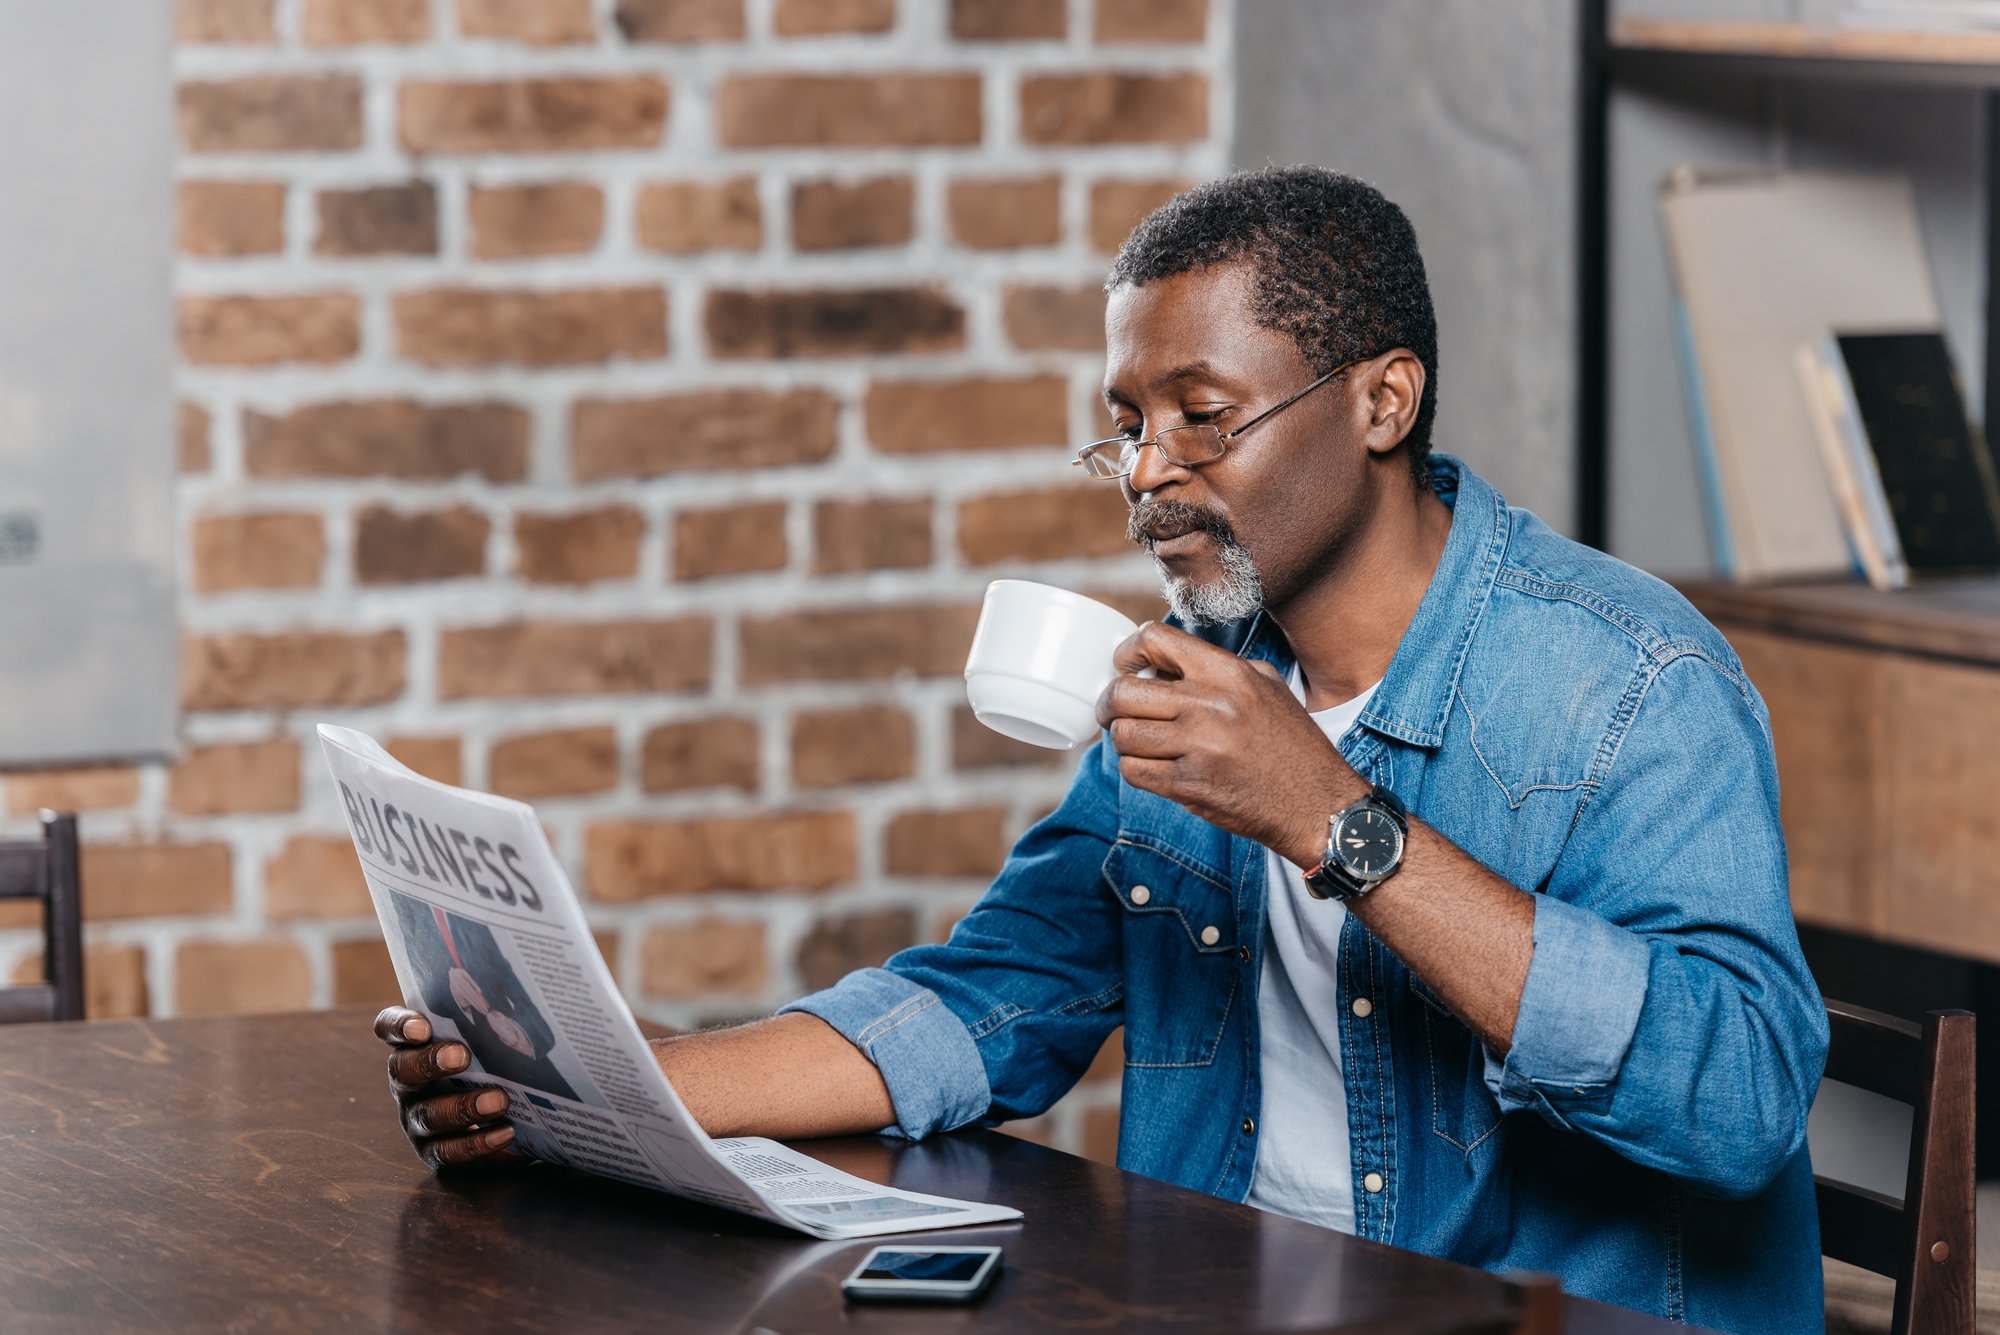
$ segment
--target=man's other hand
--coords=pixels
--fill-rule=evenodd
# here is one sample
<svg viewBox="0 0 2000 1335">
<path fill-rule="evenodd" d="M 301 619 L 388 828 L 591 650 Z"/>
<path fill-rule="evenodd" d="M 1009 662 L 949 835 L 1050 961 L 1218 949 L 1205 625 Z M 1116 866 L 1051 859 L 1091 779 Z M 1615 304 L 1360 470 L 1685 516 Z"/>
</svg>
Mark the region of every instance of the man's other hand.
<svg viewBox="0 0 2000 1335">
<path fill-rule="evenodd" d="M 1115 677 L 1098 699 L 1097 716 L 1119 756 L 1120 775 L 1127 783 L 1171 800 L 1205 821 L 1264 845 L 1302 867 L 1316 865 L 1325 844 L 1328 816 L 1367 790 L 1275 669 L 1268 662 L 1247 660 L 1164 622 L 1147 622 L 1114 650 Z M 1150 666 L 1157 677 L 1137 675 Z"/>
<path fill-rule="evenodd" d="M 495 1088 L 447 1091 L 438 1083 L 462 1073 L 472 1061 L 469 1050 L 460 1042 L 434 1041 L 430 1022 L 423 1015 L 398 1005 L 381 1010 L 374 1022 L 374 1033 L 391 1048 L 387 1064 L 389 1083 L 400 1109 L 401 1127 L 422 1160 L 435 1171 L 521 1156 L 511 1148 L 516 1132 L 503 1116 L 509 1103 L 505 1091 Z"/>
</svg>

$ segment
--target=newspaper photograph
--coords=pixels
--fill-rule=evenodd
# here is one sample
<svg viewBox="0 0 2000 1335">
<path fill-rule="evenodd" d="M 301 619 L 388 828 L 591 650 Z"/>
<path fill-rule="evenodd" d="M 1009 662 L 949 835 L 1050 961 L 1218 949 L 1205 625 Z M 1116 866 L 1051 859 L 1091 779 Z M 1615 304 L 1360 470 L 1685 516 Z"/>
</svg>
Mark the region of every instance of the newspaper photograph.
<svg viewBox="0 0 2000 1335">
<path fill-rule="evenodd" d="M 613 979 L 533 809 L 524 803 L 447 785 L 416 775 L 360 731 L 322 724 L 318 730 L 406 1004 L 429 1018 L 437 1037 L 463 1042 L 473 1059 L 456 1083 L 503 1088 L 520 1150 L 529 1156 L 733 1210 L 831 1240 L 1017 1219 L 1019 1210 L 895 1190 L 841 1172 L 771 1139 L 710 1139 L 696 1123 L 658 1065 Z"/>
</svg>

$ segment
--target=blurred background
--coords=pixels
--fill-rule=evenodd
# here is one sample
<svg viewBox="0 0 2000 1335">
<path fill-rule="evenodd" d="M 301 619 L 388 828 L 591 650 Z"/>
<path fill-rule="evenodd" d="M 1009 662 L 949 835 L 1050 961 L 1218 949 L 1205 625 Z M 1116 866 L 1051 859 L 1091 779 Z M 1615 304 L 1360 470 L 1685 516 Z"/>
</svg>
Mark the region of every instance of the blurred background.
<svg viewBox="0 0 2000 1335">
<path fill-rule="evenodd" d="M 1150 565 L 1124 541 L 1122 499 L 1066 467 L 1072 449 L 1102 435 L 1102 271 L 1133 224 L 1179 189 L 1239 166 L 1319 162 L 1371 180 L 1409 211 L 1426 251 L 1442 327 L 1438 441 L 1561 530 L 1681 580 L 1732 574 L 1678 340 L 1656 192 L 1675 165 L 1886 173 L 1910 184 L 1942 329 L 1983 413 L 1992 94 L 2000 56 L 1979 4 L 1882 0 L 1509 0 L 256 0 L 70 1 L 0 11 L 0 826 L 21 833 L 41 806 L 82 813 L 89 1014 L 163 1016 L 387 1003 L 398 992 L 311 728 L 326 719 L 369 731 L 420 773 L 534 802 L 636 1011 L 679 1028 L 755 1015 L 952 927 L 1025 827 L 1058 801 L 1075 757 L 1011 744 L 972 720 L 959 676 L 985 583 L 1016 574 L 1084 590 L 1143 617 L 1160 611 Z M 1908 931 L 1850 861 L 1889 855 L 1854 832 L 1894 783 L 1869 769 L 1890 700 L 1984 699 L 2000 636 L 1946 646 L 1948 682 L 1789 654 L 1764 627 L 1737 639 L 1757 679 L 1807 683 L 1774 709 L 1793 825 L 1793 776 L 1865 770 L 1824 804 L 1842 833 L 1794 829 L 1817 968 L 1985 995 L 1993 949 L 1956 942 L 1987 899 L 1972 879 Z M 1024 1132 L 1108 1159 L 1116 1143 L 1116 1041 L 1080 1091 Z M 1925 784 L 1967 791 L 2000 724 L 2000 694 L 1902 761 Z M 0 905 L 0 981 L 40 977 L 34 911 Z M 1950 856 L 1979 865 L 1995 822 L 1961 803 Z M 1916 948 L 1889 973 L 1857 941 Z"/>
</svg>

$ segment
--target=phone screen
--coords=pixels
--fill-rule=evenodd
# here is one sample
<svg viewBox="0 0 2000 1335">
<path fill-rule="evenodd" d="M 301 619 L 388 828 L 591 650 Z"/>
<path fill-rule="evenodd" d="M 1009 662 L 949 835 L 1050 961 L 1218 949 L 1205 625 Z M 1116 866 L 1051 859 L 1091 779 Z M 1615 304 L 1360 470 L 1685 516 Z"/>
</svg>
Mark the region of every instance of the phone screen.
<svg viewBox="0 0 2000 1335">
<path fill-rule="evenodd" d="M 875 1254 L 866 1268 L 859 1272 L 859 1279 L 877 1281 L 965 1282 L 972 1279 L 989 1258 L 988 1252 L 879 1251 Z"/>
</svg>

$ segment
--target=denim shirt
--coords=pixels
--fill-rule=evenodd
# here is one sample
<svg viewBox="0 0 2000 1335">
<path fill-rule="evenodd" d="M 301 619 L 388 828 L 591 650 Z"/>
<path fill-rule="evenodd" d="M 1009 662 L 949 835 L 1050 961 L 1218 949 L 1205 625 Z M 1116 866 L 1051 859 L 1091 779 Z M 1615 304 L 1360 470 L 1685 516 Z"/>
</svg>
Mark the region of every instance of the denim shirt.
<svg viewBox="0 0 2000 1335">
<path fill-rule="evenodd" d="M 1828 1041 L 1824 1007 L 1800 953 L 1790 909 L 1769 716 L 1725 639 L 1666 584 L 1559 536 L 1446 455 L 1432 460 L 1433 489 L 1454 509 L 1449 540 L 1424 598 L 1373 699 L 1338 747 L 1363 778 L 1389 786 L 1418 818 L 1534 900 L 1533 955 L 1509 1052 L 1498 1059 L 1352 914 L 1341 933 L 1338 982 L 1358 1235 L 1479 1267 L 1556 1272 L 1568 1291 L 1700 1326 L 1759 1335 L 1822 1329 L 1817 1213 L 1804 1132 Z M 1116 753 L 1102 736 L 1083 759 L 1062 805 L 1022 836 L 992 887 L 945 944 L 915 947 L 795 1004 L 845 1034 L 880 1067 L 904 1135 L 1037 1115 L 1073 1086 L 1115 1026 L 1125 1025 L 1120 1166 L 1240 1202 L 1251 1184 L 1261 1100 L 1257 993 L 1265 931 L 1264 850 L 1120 779 Z M 1261 616 L 1201 633 L 1234 652 L 1289 670 L 1293 658 L 1278 628 Z M 1422 893 L 1390 880 L 1381 893 Z"/>
</svg>

